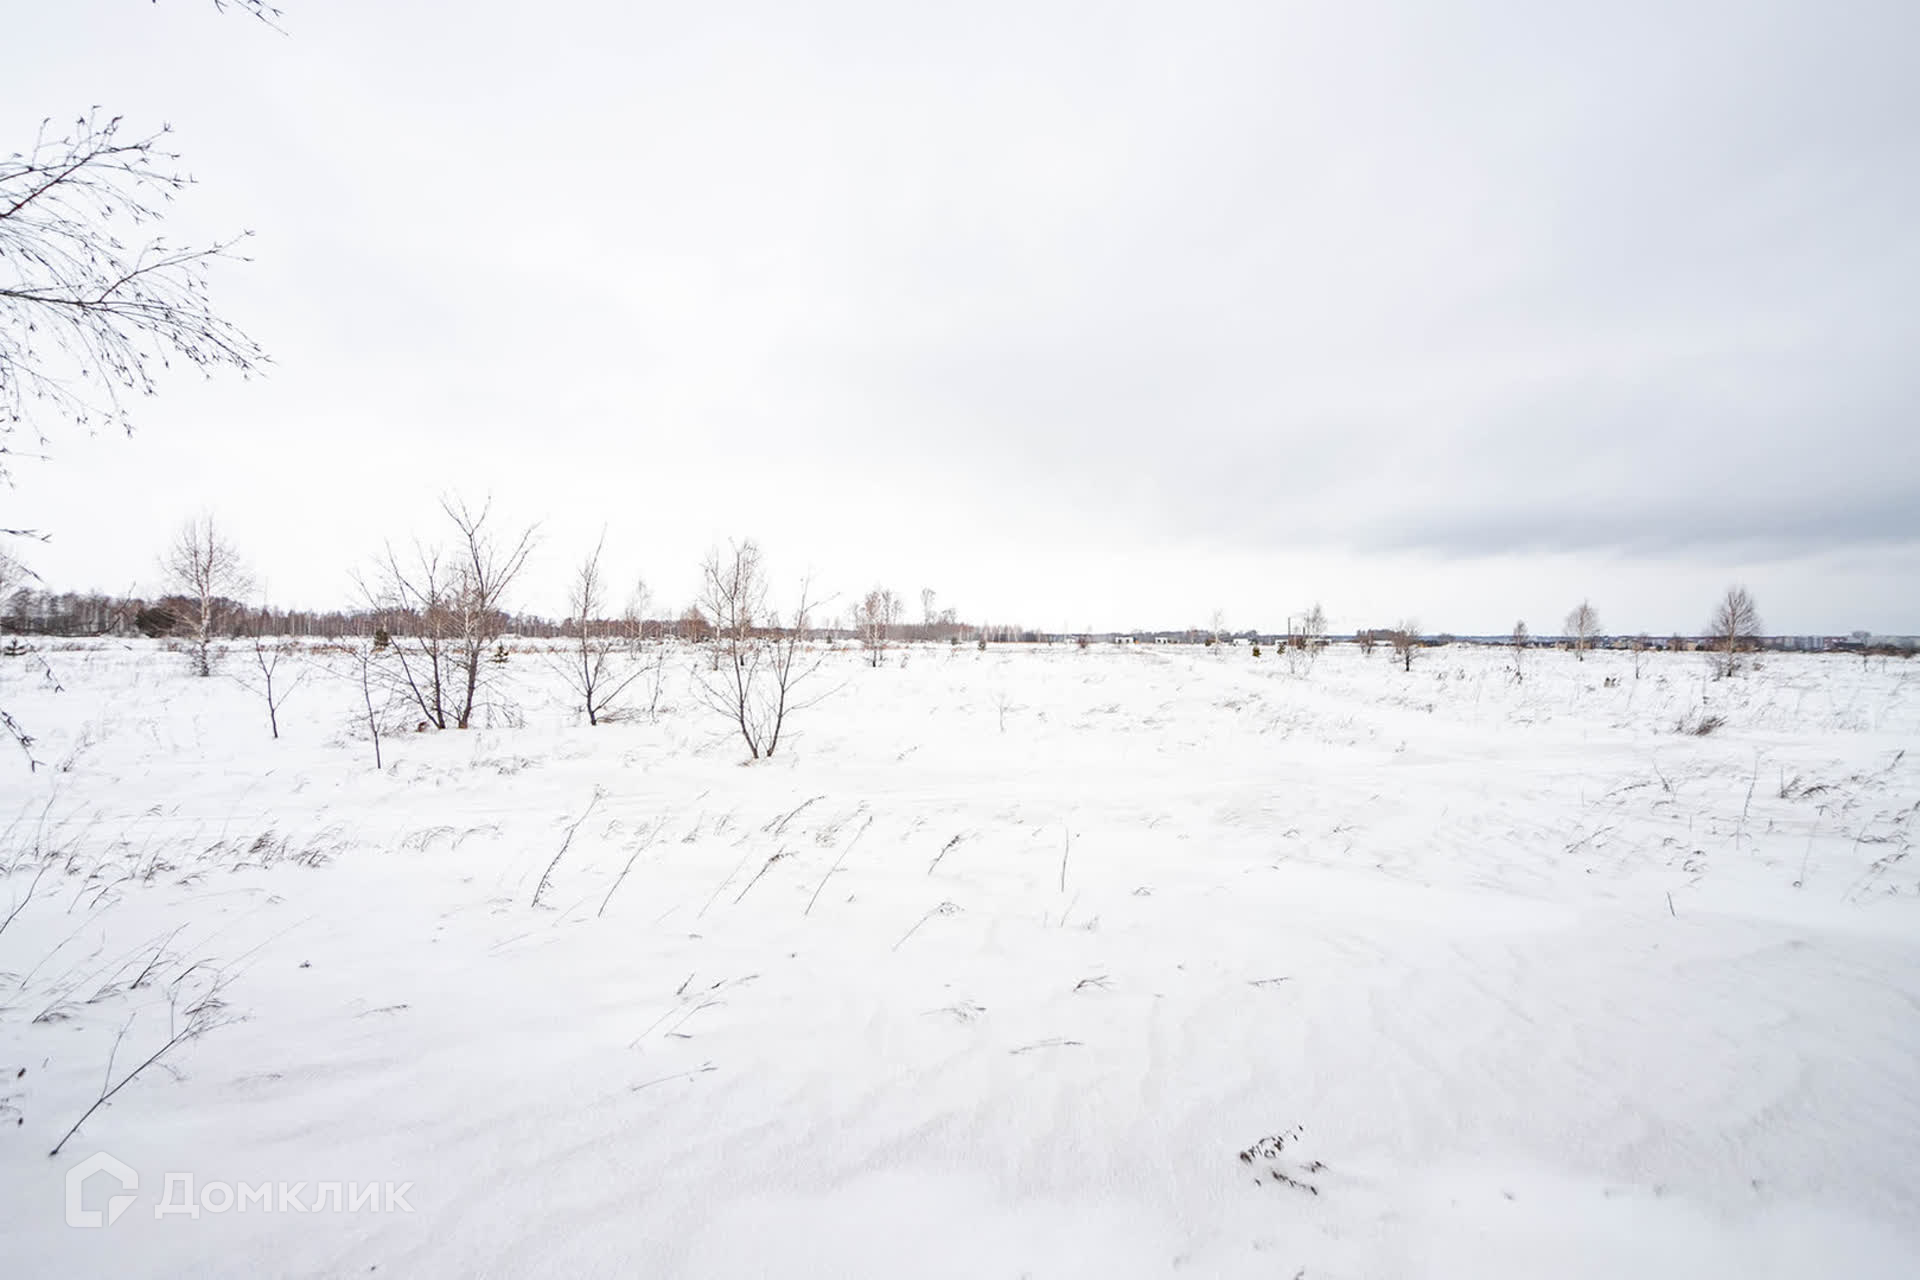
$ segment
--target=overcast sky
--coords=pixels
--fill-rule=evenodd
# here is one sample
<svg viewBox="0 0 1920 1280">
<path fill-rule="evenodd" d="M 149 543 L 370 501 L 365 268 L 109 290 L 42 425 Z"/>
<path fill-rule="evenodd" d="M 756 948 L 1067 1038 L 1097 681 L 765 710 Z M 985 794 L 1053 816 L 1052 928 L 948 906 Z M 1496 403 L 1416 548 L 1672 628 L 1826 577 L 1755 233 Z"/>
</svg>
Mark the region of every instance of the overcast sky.
<svg viewBox="0 0 1920 1280">
<path fill-rule="evenodd" d="M 1608 630 L 1696 631 L 1730 581 L 1750 584 L 1771 632 L 1920 629 L 1920 2 L 1527 2 L 1067 4 L 733 3 L 285 0 L 284 36 L 201 0 L 1 0 L 0 151 L 26 145 L 40 120 L 100 105 L 140 128 L 167 123 L 198 182 L 168 223 L 174 239 L 253 229 L 252 262 L 219 271 L 216 298 L 276 359 L 264 379 L 169 377 L 130 437 L 54 435 L 54 461 L 20 468 L 4 522 L 54 534 L 29 560 L 58 587 L 151 588 L 169 529 L 204 508 L 224 522 L 278 603 L 333 604 L 384 540 L 431 534 L 438 493 L 492 494 L 502 521 L 540 521 L 544 540 L 520 604 L 558 614 L 565 569 L 606 527 L 610 558 L 674 607 L 691 597 L 699 555 L 727 536 L 757 537 L 782 580 L 810 570 L 828 591 L 933 587 L 966 618 L 1059 628 L 1228 624 L 1271 628 L 1318 599 L 1339 629 L 1417 617 L 1428 630 L 1549 632 L 1587 594 Z"/>
</svg>

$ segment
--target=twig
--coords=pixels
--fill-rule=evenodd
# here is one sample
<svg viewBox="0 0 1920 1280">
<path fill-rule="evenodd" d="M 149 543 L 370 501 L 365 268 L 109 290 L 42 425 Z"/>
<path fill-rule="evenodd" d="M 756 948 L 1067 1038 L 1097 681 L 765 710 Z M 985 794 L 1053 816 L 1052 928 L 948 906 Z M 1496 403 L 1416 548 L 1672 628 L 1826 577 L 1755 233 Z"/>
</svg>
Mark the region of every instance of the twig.
<svg viewBox="0 0 1920 1280">
<path fill-rule="evenodd" d="M 591 801 L 580 817 L 568 827 L 561 846 L 547 867 L 535 889 L 530 905 L 535 908 L 540 907 L 542 897 L 549 885 L 551 875 L 564 855 L 579 827 L 586 821 L 605 794 L 603 790 L 596 787 Z"/>
<path fill-rule="evenodd" d="M 697 1068 L 690 1071 L 672 1074 L 630 1086 L 630 1091 L 637 1092 L 656 1085 L 677 1080 L 689 1080 L 701 1074 L 711 1072 L 717 1069 L 714 1063 L 708 1062 Z"/>
<path fill-rule="evenodd" d="M 789 851 L 782 850 L 769 858 L 763 866 L 742 890 L 735 900 L 735 905 L 739 904 L 755 884 L 779 861 L 792 856 Z"/>
<path fill-rule="evenodd" d="M 697 915 L 696 919 L 703 918 L 706 913 L 717 899 L 719 895 L 744 865 L 750 855 L 750 851 L 743 854 L 741 859 L 723 880 L 716 887 L 712 894 Z"/>
<path fill-rule="evenodd" d="M 1077 906 L 1081 893 L 1077 890 L 1055 927 L 1063 929 L 1073 909 Z"/>
<path fill-rule="evenodd" d="M 128 1020 L 122 1027 L 117 1034 L 113 1045 L 110 1049 L 108 1061 L 103 1075 L 102 1090 L 103 1094 L 109 1089 L 112 1083 L 113 1066 L 117 1056 L 117 1051 L 127 1032 L 131 1027 L 135 1015 L 130 1014 Z"/>
<path fill-rule="evenodd" d="M 1608 825 L 1598 827 L 1587 835 L 1566 846 L 1565 852 L 1570 854 L 1582 845 L 1596 840 L 1600 837 L 1615 830 L 1615 826 Z"/>
<path fill-rule="evenodd" d="M 708 1008 L 720 1006 L 726 1002 L 716 999 L 706 999 L 686 1011 L 663 1035 L 679 1038 L 692 1038 L 681 1033 L 678 1029 L 694 1016 Z"/>
<path fill-rule="evenodd" d="M 1736 832 L 1735 841 L 1736 849 L 1744 830 L 1749 814 L 1751 802 L 1757 783 L 1761 760 L 1761 751 L 1756 748 L 1754 770 L 1746 797 L 1739 825 Z"/>
<path fill-rule="evenodd" d="M 807 907 L 803 911 L 803 918 L 810 915 L 811 910 L 832 874 L 836 873 L 847 855 L 872 824 L 875 819 L 870 815 L 867 821 L 848 843 L 821 879 L 809 900 Z"/>
<path fill-rule="evenodd" d="M 1061 892 L 1065 893 L 1068 861 L 1071 848 L 1071 832 L 1069 828 L 1065 833 L 1065 841 L 1061 863 L 1059 888 Z"/>
<path fill-rule="evenodd" d="M 786 826 L 800 813 L 818 801 L 825 798 L 823 795 L 817 795 L 803 802 L 780 818 L 770 822 L 762 828 L 762 833 L 769 833 L 777 837 L 783 833 Z"/>
<path fill-rule="evenodd" d="M 930 919 L 937 915 L 949 915 L 956 914 L 960 909 L 952 902 L 943 902 L 923 915 L 893 946 L 891 950 L 896 951 L 923 925 Z"/>
<path fill-rule="evenodd" d="M 1799 876 L 1792 886 L 1798 888 L 1803 887 L 1806 878 L 1809 861 L 1818 825 L 1818 817 L 1816 816 L 1810 828 L 1807 844 L 1803 854 L 1803 858 Z"/>
<path fill-rule="evenodd" d="M 1052 1038 L 1031 1043 L 1008 1051 L 1013 1055 L 1018 1055 L 1044 1048 L 1061 1047 L 1080 1047 L 1084 1043 L 1077 1040 L 1065 1038 Z"/>
<path fill-rule="evenodd" d="M 645 840 L 633 850 L 616 879 L 610 887 L 595 917 L 602 918 L 614 893 L 621 885 L 637 859 L 654 841 L 664 828 L 666 819 L 662 818 Z"/>
<path fill-rule="evenodd" d="M 0 709 L 0 727 L 21 749 L 27 760 L 30 772 L 36 771 L 40 762 L 33 754 L 34 737 L 29 733 L 5 709 Z"/>
<path fill-rule="evenodd" d="M 142 988 L 164 956 L 166 947 L 186 926 L 182 925 L 176 927 L 156 948 L 153 955 L 128 989 L 132 990 Z"/>
<path fill-rule="evenodd" d="M 951 849 L 958 845 L 963 838 L 963 834 L 956 834 L 942 849 L 930 863 L 927 873 L 930 876 L 939 863 Z"/>
<path fill-rule="evenodd" d="M 57 1157 L 66 1143 L 96 1111 L 141 1074 L 181 1043 L 198 1037 L 220 1023 L 211 1016 L 210 1008 L 220 985 L 218 978 L 213 988 L 190 1012 L 186 1024 L 176 1029 L 170 1027 L 170 1037 L 147 1058 L 124 1075 L 118 1082 L 110 1085 L 104 1080 L 101 1094 L 74 1123 L 48 1153 L 50 1158 Z M 123 1027 L 110 1054 L 106 1081 L 111 1081 L 112 1062 L 127 1028 Z"/>
<path fill-rule="evenodd" d="M 33 897 L 38 884 L 50 864 L 43 862 L 30 883 L 25 894 L 11 910 L 4 920 L 0 920 L 0 934 L 4 931 L 30 902 Z"/>
</svg>

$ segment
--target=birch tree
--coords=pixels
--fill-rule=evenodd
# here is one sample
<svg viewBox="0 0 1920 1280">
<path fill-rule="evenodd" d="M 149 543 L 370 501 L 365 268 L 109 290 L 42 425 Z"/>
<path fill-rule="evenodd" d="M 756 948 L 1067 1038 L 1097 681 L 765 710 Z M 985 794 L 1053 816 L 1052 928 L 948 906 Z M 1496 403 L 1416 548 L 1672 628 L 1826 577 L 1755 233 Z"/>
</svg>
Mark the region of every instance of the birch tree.
<svg viewBox="0 0 1920 1280">
<path fill-rule="evenodd" d="M 1289 620 L 1289 634 L 1286 641 L 1285 652 L 1290 670 L 1297 674 L 1303 671 L 1310 673 L 1325 643 L 1327 620 L 1322 606 L 1317 602 L 1309 610 L 1298 616 L 1297 627 L 1293 618 Z"/>
<path fill-rule="evenodd" d="M 1713 663 L 1717 679 L 1735 674 L 1739 667 L 1742 652 L 1753 648 L 1760 635 L 1761 621 L 1753 598 L 1745 586 L 1737 585 L 1729 588 L 1716 606 L 1708 626 L 1708 635 L 1713 648 Z"/>
<path fill-rule="evenodd" d="M 639 656 L 641 607 L 639 596 L 618 622 L 602 616 L 608 611 L 609 592 L 601 564 L 605 535 L 576 569 L 569 588 L 568 641 L 564 657 L 556 664 L 592 727 L 618 716 L 620 700 L 649 670 Z"/>
<path fill-rule="evenodd" d="M 231 597 L 244 593 L 251 582 L 235 547 L 220 534 L 212 515 L 203 515 L 181 526 L 161 560 L 171 586 L 195 606 L 188 620 L 190 669 L 198 678 L 211 676 L 215 663 L 213 640 L 218 626 L 231 606 Z"/>
<path fill-rule="evenodd" d="M 823 658 L 803 647 L 813 605 L 808 582 L 801 582 L 795 607 L 785 621 L 769 604 L 769 586 L 759 546 L 749 539 L 709 553 L 701 568 L 702 585 L 697 605 L 711 629 L 716 661 L 712 670 L 694 669 L 695 689 L 700 702 L 738 731 L 752 759 L 772 758 L 781 743 L 789 715 L 818 700 L 802 697 L 803 688 L 817 671 Z"/>
<path fill-rule="evenodd" d="M 1598 613 L 1588 601 L 1584 600 L 1568 613 L 1564 626 L 1565 632 L 1571 641 L 1577 660 L 1584 661 L 1584 654 L 1600 633 L 1601 625 Z"/>
<path fill-rule="evenodd" d="M 867 593 L 853 608 L 852 626 L 870 666 L 877 667 L 882 664 L 892 631 L 898 623 L 902 612 L 902 603 L 891 590 L 877 587 Z"/>
</svg>

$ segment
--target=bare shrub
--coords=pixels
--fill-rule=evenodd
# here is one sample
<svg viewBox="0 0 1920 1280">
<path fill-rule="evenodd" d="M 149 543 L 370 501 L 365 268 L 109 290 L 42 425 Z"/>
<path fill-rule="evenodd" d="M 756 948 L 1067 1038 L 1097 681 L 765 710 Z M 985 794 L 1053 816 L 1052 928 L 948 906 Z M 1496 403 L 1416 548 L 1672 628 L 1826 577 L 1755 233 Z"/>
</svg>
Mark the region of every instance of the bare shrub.
<svg viewBox="0 0 1920 1280">
<path fill-rule="evenodd" d="M 1676 722 L 1675 731 L 1678 733 L 1704 737 L 1710 735 L 1726 724 L 1725 717 L 1716 713 L 1710 713 L 1695 710 L 1684 715 Z"/>
<path fill-rule="evenodd" d="M 877 667 L 882 664 L 889 640 L 900 620 L 903 608 L 901 600 L 889 589 L 876 587 L 868 592 L 854 607 L 852 614 L 852 626 L 870 666 Z"/>
<path fill-rule="evenodd" d="M 345 656 L 344 669 L 336 669 L 335 673 L 348 680 L 359 691 L 366 726 L 370 735 L 376 771 L 382 770 L 382 713 L 391 694 L 392 685 L 378 665 L 383 660 L 392 661 L 391 642 L 375 637 L 353 638 L 331 648 L 329 652 Z"/>
<path fill-rule="evenodd" d="M 456 531 L 449 549 L 417 543 L 405 559 L 389 545 L 371 583 L 362 585 L 382 629 L 390 635 L 394 661 L 390 676 L 433 728 L 469 728 L 488 684 L 506 664 L 488 659 L 496 653 L 509 619 L 503 603 L 534 545 L 535 529 L 529 526 L 515 537 L 497 538 L 489 527 L 491 501 L 474 510 L 460 499 L 443 499 L 440 506 Z"/>
<path fill-rule="evenodd" d="M 649 665 L 637 656 L 644 587 L 640 588 L 621 621 L 606 620 L 607 586 L 601 566 L 604 536 L 576 570 L 569 587 L 566 653 L 553 664 L 572 690 L 591 727 L 617 716 L 621 700 L 634 685 L 649 674 Z M 653 704 L 657 707 L 658 689 L 656 684 Z"/>
<path fill-rule="evenodd" d="M 1326 616 L 1321 605 L 1317 602 L 1308 610 L 1296 618 L 1289 618 L 1289 633 L 1284 648 L 1290 671 L 1294 674 L 1309 673 L 1324 646 L 1327 627 Z"/>
<path fill-rule="evenodd" d="M 715 660 L 713 671 L 695 670 L 696 693 L 703 704 L 737 728 L 753 759 L 771 758 L 778 749 L 789 714 L 818 700 L 796 701 L 800 687 L 817 672 L 823 658 L 802 647 L 811 620 L 810 584 L 803 579 L 794 609 L 785 626 L 768 601 L 769 588 L 758 544 L 749 540 L 711 551 L 702 566 L 702 585 L 698 606 L 712 628 Z"/>
</svg>

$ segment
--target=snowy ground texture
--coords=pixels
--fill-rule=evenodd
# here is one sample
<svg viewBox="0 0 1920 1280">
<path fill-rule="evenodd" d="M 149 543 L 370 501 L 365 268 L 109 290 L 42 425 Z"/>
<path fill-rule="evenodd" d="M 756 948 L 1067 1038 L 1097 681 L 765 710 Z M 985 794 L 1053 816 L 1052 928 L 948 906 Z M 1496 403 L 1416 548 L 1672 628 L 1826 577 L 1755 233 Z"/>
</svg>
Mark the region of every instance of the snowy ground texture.
<svg viewBox="0 0 1920 1280">
<path fill-rule="evenodd" d="M 1411 670 L 1338 646 L 1306 674 L 1242 649 L 917 649 L 874 671 L 843 650 L 779 758 L 756 764 L 693 704 L 679 653 L 658 718 L 587 729 L 537 655 L 517 651 L 496 728 L 395 737 L 379 773 L 351 716 L 359 689 L 317 676 L 294 693 L 271 742 L 259 700 L 229 679 L 192 680 L 178 654 L 117 642 L 46 648 L 63 693 L 24 659 L 0 658 L 0 704 L 41 735 L 39 773 L 8 766 L 0 800 L 0 1246 L 7 1276 L 638 1274 L 653 1276 L 1911 1276 L 1920 1251 L 1920 766 L 1920 663 L 1784 655 L 1723 683 L 1694 655 L 1657 655 L 1638 679 L 1628 655 L 1534 654 L 1517 684 L 1501 651 L 1424 650 Z M 136 1199 L 110 1226 L 66 1225 L 66 1172 L 99 1151 L 138 1172 Z M 231 1188 L 306 1184 L 293 1205 L 155 1216 L 170 1174 Z M 167 1040 L 170 1020 L 206 1026 L 124 1087 L 51 1159 L 46 1153 L 102 1091 Z M 315 1204 L 328 1184 L 412 1184 L 393 1211 Z M 119 1189 L 97 1175 L 82 1190 L 93 1211 Z"/>
</svg>

